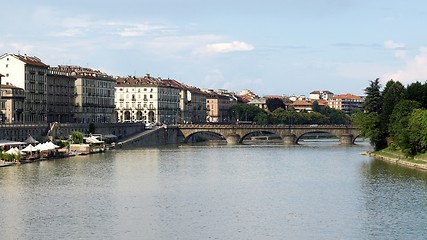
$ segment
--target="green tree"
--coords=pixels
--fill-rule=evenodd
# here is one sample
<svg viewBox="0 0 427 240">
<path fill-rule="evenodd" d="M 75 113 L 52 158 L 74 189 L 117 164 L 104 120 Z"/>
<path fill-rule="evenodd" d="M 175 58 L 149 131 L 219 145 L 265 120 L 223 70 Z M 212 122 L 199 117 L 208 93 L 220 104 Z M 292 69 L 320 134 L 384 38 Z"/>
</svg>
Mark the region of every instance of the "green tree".
<svg viewBox="0 0 427 240">
<path fill-rule="evenodd" d="M 382 93 L 382 113 L 385 117 L 385 120 L 388 120 L 390 115 L 391 115 L 396 104 L 402 100 L 404 100 L 406 91 L 404 86 L 398 81 L 395 81 L 391 80 L 387 82 L 385 87 Z"/>
<path fill-rule="evenodd" d="M 408 122 L 409 128 L 410 140 L 413 147 L 413 151 L 417 153 L 424 153 L 427 149 L 427 110 L 423 109 L 415 109 L 412 113 L 409 119 L 409 124 Z"/>
<path fill-rule="evenodd" d="M 317 100 L 315 100 L 312 104 L 312 110 L 315 112 L 321 112 L 321 108 Z"/>
<path fill-rule="evenodd" d="M 371 144 L 375 150 L 379 150 L 384 148 L 387 146 L 386 137 L 384 132 L 381 128 L 381 121 L 380 116 L 377 112 L 366 113 L 362 113 L 361 112 L 354 114 L 353 123 L 361 130 L 361 134 L 366 137 L 370 139 Z"/>
<path fill-rule="evenodd" d="M 264 110 L 254 105 L 244 104 L 236 104 L 231 107 L 228 112 L 230 116 L 233 121 L 255 121 L 255 119 L 258 115 L 259 114 L 265 112 Z"/>
<path fill-rule="evenodd" d="M 418 102 L 421 103 L 421 104 L 423 108 L 427 108 L 427 82 L 426 82 L 423 84 L 417 81 L 417 82 L 411 84 L 407 86 L 406 91 L 406 99 L 413 100 Z"/>
<path fill-rule="evenodd" d="M 382 100 L 382 95 L 380 90 L 381 86 L 379 82 L 379 77 L 375 80 L 370 82 L 370 84 L 365 90 L 366 97 L 364 103 L 364 113 L 355 114 L 353 121 L 361 130 L 363 135 L 369 138 L 372 146 L 374 146 L 375 150 L 379 150 L 387 147 L 387 142 L 386 140 L 388 136 L 387 119 L 381 114 L 383 101 Z"/>
<path fill-rule="evenodd" d="M 256 117 L 255 116 L 254 121 L 258 124 L 268 124 L 269 122 L 269 117 L 267 112 L 263 111 L 263 112 L 258 113 Z"/>
<path fill-rule="evenodd" d="M 365 112 L 369 113 L 376 112 L 374 113 L 379 113 L 381 112 L 382 102 L 382 98 L 380 88 L 381 90 L 381 86 L 379 82 L 379 78 L 375 79 L 377 80 L 371 81 L 370 80 L 370 84 L 365 90 L 366 97 L 363 105 Z"/>
<path fill-rule="evenodd" d="M 272 112 L 277 109 L 279 108 L 286 109 L 286 107 L 283 101 L 283 99 L 277 98 L 267 98 L 266 103 L 267 107 L 270 112 Z"/>
<path fill-rule="evenodd" d="M 390 117 L 389 132 L 391 138 L 394 144 L 398 146 L 405 155 L 414 155 L 415 153 L 410 140 L 410 135 L 408 130 L 409 126 L 409 119 L 413 110 L 422 106 L 418 101 L 404 100 L 396 104 L 396 105 Z"/>
<path fill-rule="evenodd" d="M 74 144 L 79 144 L 84 142 L 83 133 L 82 133 L 78 131 L 74 131 L 71 136 L 71 139 Z"/>
</svg>

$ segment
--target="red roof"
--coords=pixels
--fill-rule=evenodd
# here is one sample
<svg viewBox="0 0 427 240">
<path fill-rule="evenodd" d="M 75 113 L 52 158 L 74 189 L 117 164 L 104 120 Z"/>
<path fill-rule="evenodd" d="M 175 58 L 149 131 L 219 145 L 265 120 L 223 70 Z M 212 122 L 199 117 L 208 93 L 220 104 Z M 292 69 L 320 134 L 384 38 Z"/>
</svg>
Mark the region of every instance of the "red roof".
<svg viewBox="0 0 427 240">
<path fill-rule="evenodd" d="M 347 93 L 349 94 L 342 94 L 333 96 L 332 99 L 360 99 L 363 97 L 359 96 L 358 96 L 351 94 Z"/>
<path fill-rule="evenodd" d="M 50 66 L 48 65 L 43 63 L 40 59 L 36 57 L 32 57 L 24 55 L 11 55 L 13 56 L 20 60 L 29 65 L 41 67 L 47 68 Z"/>
</svg>

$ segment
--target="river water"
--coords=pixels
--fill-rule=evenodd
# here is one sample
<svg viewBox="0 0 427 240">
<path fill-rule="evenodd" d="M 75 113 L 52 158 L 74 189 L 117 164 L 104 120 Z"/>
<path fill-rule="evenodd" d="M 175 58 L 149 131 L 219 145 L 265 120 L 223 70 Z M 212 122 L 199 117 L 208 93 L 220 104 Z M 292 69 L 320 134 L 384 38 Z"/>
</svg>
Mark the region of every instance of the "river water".
<svg viewBox="0 0 427 240">
<path fill-rule="evenodd" d="M 389 164 L 360 155 L 360 152 L 369 150 L 369 145 L 362 143 L 349 147 L 340 146 L 335 143 L 310 143 L 298 146 L 264 145 L 242 145 L 238 146 L 206 145 L 140 149 L 115 150 L 99 154 L 25 164 L 0 169 L 0 239 L 193 239 L 427 239 L 427 174 Z"/>
</svg>

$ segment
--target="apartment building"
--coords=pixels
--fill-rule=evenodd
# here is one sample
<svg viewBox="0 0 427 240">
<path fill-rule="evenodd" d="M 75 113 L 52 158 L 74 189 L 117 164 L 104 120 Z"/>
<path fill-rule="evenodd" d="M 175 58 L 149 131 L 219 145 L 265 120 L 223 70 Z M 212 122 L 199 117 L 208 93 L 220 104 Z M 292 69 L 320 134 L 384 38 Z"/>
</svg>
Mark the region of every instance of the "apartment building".
<svg viewBox="0 0 427 240">
<path fill-rule="evenodd" d="M 261 109 L 266 110 L 268 109 L 267 104 L 267 99 L 265 98 L 257 98 L 259 99 L 254 99 L 247 103 L 247 104 L 256 106 Z"/>
<path fill-rule="evenodd" d="M 0 109 L 3 109 L 4 108 L 5 104 L 1 96 L 2 96 L 1 94 L 1 90 L 0 93 Z M 3 122 L 4 120 L 4 115 L 3 110 L 0 113 L 0 122 Z M 4 75 L 0 74 L 0 91 L 1 89 L 1 80 L 3 76 L 4 78 Z"/>
<path fill-rule="evenodd" d="M 74 105 L 75 109 L 74 116 L 74 122 L 83 123 L 110 123 L 115 122 L 114 87 L 115 81 L 113 77 L 101 71 L 78 66 L 61 65 L 57 67 L 51 67 L 51 72 L 57 75 L 63 75 L 75 78 L 74 84 L 75 82 L 74 92 L 75 98 Z M 57 77 L 54 82 L 58 83 L 55 87 L 67 85 L 67 83 L 71 84 L 72 80 L 70 79 Z M 68 91 L 64 91 L 66 97 L 69 101 L 71 97 Z M 68 102 L 63 102 L 68 106 Z"/>
<path fill-rule="evenodd" d="M 327 101 L 327 100 L 331 99 L 334 95 L 332 92 L 328 91 L 324 91 L 316 90 L 318 91 L 314 91 L 310 92 L 309 96 L 310 100 L 318 100 L 322 99 Z"/>
<path fill-rule="evenodd" d="M 118 122 L 133 122 L 156 123 L 161 123 L 172 124 L 177 123 L 180 117 L 180 89 L 166 81 L 159 78 L 154 78 L 147 74 L 143 77 L 120 77 L 115 80 L 115 104 L 116 118 Z"/>
<path fill-rule="evenodd" d="M 57 72 L 57 68 L 50 68 L 47 80 L 47 122 L 54 122 L 71 123 L 75 121 L 74 116 L 76 111 L 75 106 L 75 84 L 76 78 L 65 74 L 62 72 Z"/>
<path fill-rule="evenodd" d="M 352 94 L 339 94 L 341 95 L 336 95 L 331 98 L 328 102 L 329 107 L 336 109 L 342 110 L 346 113 L 350 113 L 355 110 L 364 108 L 363 107 L 363 97 L 354 95 Z"/>
<path fill-rule="evenodd" d="M 23 116 L 23 122 L 47 122 L 47 77 L 49 66 L 42 62 L 38 57 L 16 54 L 4 54 L 0 56 L 0 71 L 5 76 L 1 78 L 3 82 L 7 82 L 19 88 L 24 89 L 25 93 Z"/>
<path fill-rule="evenodd" d="M 1 95 L 2 99 L 1 104 L 1 122 L 6 123 L 22 123 L 24 120 L 23 115 L 24 109 L 25 93 L 24 89 L 14 86 L 9 83 L 1 84 Z"/>
<path fill-rule="evenodd" d="M 175 80 L 166 79 L 168 80 L 162 80 L 179 89 L 180 89 L 180 112 L 179 119 L 177 119 L 177 123 L 202 123 L 206 122 L 206 94 L 199 89 L 195 87 L 186 85 Z"/>
<path fill-rule="evenodd" d="M 205 93 L 207 93 L 206 100 L 207 118 L 207 122 L 218 123 L 226 123 L 230 121 L 229 110 L 231 106 L 237 103 L 237 100 L 227 93 L 222 90 L 219 90 L 222 94 L 216 92 L 212 90 L 204 90 Z"/>
</svg>

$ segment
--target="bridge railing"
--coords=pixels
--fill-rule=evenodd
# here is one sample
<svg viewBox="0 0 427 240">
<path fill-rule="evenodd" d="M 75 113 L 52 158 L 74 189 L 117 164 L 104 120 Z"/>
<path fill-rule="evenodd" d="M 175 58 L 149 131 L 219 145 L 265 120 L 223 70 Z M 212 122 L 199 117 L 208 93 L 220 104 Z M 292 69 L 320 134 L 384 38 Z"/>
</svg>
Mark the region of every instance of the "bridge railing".
<svg viewBox="0 0 427 240">
<path fill-rule="evenodd" d="M 238 124 L 177 124 L 179 125 L 175 125 L 179 128 L 211 128 L 209 129 L 216 128 L 271 128 L 305 128 L 318 128 L 322 129 L 339 128 L 349 128 L 353 129 L 357 128 L 356 126 L 352 125 L 338 124 L 332 125 L 320 125 L 316 124 L 298 125 L 287 125 L 283 124 L 271 125 L 266 125 L 244 124 L 246 125 Z"/>
</svg>

